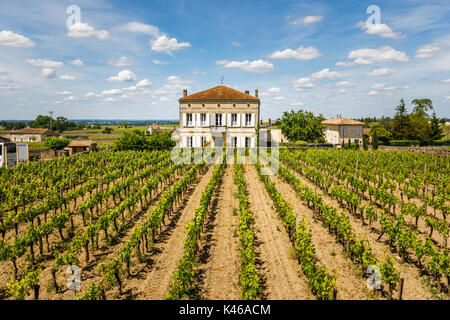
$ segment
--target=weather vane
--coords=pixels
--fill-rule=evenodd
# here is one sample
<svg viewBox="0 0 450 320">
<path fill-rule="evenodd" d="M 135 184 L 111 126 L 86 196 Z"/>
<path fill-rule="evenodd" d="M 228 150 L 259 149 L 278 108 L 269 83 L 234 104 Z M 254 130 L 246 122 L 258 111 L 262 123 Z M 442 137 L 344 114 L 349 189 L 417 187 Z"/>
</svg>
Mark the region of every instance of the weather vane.
<svg viewBox="0 0 450 320">
<path fill-rule="evenodd" d="M 221 78 L 221 83 L 223 86 L 224 77 L 223 75 Z"/>
</svg>

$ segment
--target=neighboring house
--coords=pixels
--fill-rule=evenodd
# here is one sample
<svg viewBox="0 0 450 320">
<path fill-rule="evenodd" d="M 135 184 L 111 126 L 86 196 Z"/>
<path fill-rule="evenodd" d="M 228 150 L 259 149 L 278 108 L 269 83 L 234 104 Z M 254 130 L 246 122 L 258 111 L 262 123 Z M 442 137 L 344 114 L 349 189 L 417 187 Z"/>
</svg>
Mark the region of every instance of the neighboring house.
<svg viewBox="0 0 450 320">
<path fill-rule="evenodd" d="M 2 126 L 0 126 L 0 131 L 5 131 L 6 129 L 6 127 Z"/>
<path fill-rule="evenodd" d="M 363 127 L 364 123 L 362 122 L 347 118 L 342 118 L 342 114 L 338 114 L 337 118 L 333 118 L 325 120 L 321 123 L 326 127 L 325 134 L 325 139 L 328 143 L 336 145 L 342 144 L 342 142 L 347 143 L 349 140 L 353 143 L 363 144 Z"/>
<path fill-rule="evenodd" d="M 0 143 L 5 142 L 10 142 L 10 139 L 6 138 L 7 137 L 0 136 Z"/>
<path fill-rule="evenodd" d="M 58 136 L 58 134 L 45 128 L 23 128 L 25 129 L 14 130 L 9 132 L 9 139 L 13 142 L 41 142 L 45 141 L 46 138 L 52 136 Z"/>
<path fill-rule="evenodd" d="M 258 90 L 255 90 L 255 96 L 251 96 L 248 90 L 244 93 L 224 85 L 220 85 L 213 88 L 190 95 L 187 95 L 187 90 L 184 90 L 183 95 L 179 100 L 180 127 L 177 131 L 179 136 L 179 145 L 182 147 L 204 147 L 207 145 L 211 145 L 215 147 L 256 147 L 256 127 L 259 121 L 260 107 L 260 101 L 258 97 Z"/>
<path fill-rule="evenodd" d="M 160 132 L 161 130 L 159 126 L 160 125 L 154 124 L 152 125 L 147 128 L 147 130 L 149 133 L 150 134 L 157 133 L 155 132 Z"/>
<path fill-rule="evenodd" d="M 72 140 L 69 144 L 69 145 L 64 149 L 69 151 L 69 155 L 71 156 L 74 154 L 93 151 L 97 149 L 97 144 L 91 140 Z"/>
</svg>

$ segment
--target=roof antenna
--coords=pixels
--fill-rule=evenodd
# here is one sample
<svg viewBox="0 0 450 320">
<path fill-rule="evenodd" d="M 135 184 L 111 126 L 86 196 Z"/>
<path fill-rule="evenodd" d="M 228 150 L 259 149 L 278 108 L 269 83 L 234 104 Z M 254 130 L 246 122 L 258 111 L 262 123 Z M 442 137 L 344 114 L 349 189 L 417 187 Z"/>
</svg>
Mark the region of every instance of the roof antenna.
<svg viewBox="0 0 450 320">
<path fill-rule="evenodd" d="M 221 78 L 221 83 L 223 86 L 224 77 L 223 75 Z"/>
</svg>

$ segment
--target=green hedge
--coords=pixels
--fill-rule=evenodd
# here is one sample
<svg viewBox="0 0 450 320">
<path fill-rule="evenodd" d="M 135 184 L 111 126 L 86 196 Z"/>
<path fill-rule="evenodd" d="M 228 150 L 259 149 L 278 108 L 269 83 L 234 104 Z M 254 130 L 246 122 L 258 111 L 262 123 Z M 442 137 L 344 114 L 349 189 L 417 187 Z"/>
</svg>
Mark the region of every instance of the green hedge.
<svg viewBox="0 0 450 320">
<path fill-rule="evenodd" d="M 446 143 L 450 143 L 450 138 L 446 140 L 424 141 L 414 140 L 391 140 L 389 144 L 391 146 L 411 146 L 415 145 L 424 146 L 441 146 Z"/>
</svg>

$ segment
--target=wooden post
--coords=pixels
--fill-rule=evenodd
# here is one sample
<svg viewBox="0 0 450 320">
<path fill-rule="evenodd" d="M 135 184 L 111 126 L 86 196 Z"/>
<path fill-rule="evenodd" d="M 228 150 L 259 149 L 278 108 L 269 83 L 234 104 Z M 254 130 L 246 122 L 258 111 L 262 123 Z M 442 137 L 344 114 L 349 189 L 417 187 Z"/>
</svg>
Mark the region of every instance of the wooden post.
<svg viewBox="0 0 450 320">
<path fill-rule="evenodd" d="M 397 299 L 402 300 L 403 289 L 404 285 L 404 278 L 400 278 L 399 291 L 399 298 Z"/>
<path fill-rule="evenodd" d="M 337 300 L 337 289 L 335 288 L 333 288 L 333 300 Z"/>
</svg>

